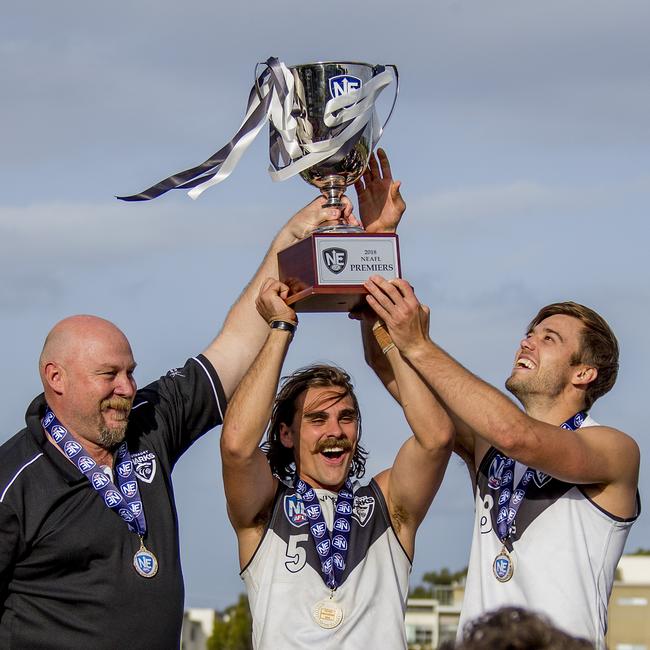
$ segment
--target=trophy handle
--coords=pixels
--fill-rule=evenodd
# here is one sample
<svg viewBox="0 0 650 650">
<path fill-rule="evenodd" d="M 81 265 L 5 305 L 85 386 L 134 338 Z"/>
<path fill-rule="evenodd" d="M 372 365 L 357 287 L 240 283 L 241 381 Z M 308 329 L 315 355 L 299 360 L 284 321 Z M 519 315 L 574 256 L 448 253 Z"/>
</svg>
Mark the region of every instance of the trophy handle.
<svg viewBox="0 0 650 650">
<path fill-rule="evenodd" d="M 395 107 L 399 92 L 399 75 L 397 66 L 394 64 L 387 64 L 383 67 L 389 67 L 393 68 L 395 74 L 396 84 L 395 92 L 391 108 L 387 117 L 382 127 L 381 132 L 385 129 L 393 113 Z"/>
</svg>

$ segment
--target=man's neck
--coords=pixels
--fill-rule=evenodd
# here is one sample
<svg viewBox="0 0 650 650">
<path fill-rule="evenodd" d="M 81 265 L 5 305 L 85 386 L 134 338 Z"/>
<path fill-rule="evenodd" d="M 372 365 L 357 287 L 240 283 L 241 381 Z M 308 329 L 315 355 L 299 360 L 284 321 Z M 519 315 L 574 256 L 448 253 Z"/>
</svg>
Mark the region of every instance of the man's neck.
<svg viewBox="0 0 650 650">
<path fill-rule="evenodd" d="M 561 398 L 529 399 L 523 404 L 525 412 L 530 416 L 540 421 L 559 426 L 580 411 L 584 410 L 584 405 L 575 400 L 570 400 Z"/>
</svg>

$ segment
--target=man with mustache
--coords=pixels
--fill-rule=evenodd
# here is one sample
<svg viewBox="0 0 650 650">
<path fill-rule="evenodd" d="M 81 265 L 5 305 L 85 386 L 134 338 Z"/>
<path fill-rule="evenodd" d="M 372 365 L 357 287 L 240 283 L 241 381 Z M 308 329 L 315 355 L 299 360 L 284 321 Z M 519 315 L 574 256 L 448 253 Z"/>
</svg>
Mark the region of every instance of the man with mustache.
<svg viewBox="0 0 650 650">
<path fill-rule="evenodd" d="M 607 323 L 593 310 L 573 302 L 555 303 L 542 308 L 531 322 L 517 350 L 506 388 L 523 404 L 523 411 L 492 386 L 470 373 L 432 341 L 420 317 L 422 308 L 411 286 L 402 279 L 389 282 L 375 275 L 366 284 L 369 304 L 386 324 L 394 345 L 423 378 L 455 423 L 457 452 L 467 462 L 476 492 L 476 516 L 460 626 L 485 612 L 504 606 L 526 607 L 542 612 L 557 626 L 575 636 L 587 638 L 599 649 L 606 647 L 607 607 L 616 568 L 629 532 L 641 509 L 637 489 L 640 457 L 638 446 L 630 436 L 609 426 L 601 426 L 587 414 L 594 402 L 614 386 L 618 370 L 618 343 Z M 389 369 L 375 364 L 384 382 L 393 382 Z M 432 425 L 440 411 L 431 410 Z"/>
<path fill-rule="evenodd" d="M 317 364 L 297 371 L 288 377 L 275 397 L 284 359 L 298 324 L 295 312 L 284 303 L 289 287 L 270 278 L 260 292 L 257 309 L 269 324 L 267 340 L 233 397 L 222 428 L 221 445 L 224 483 L 229 515 L 237 536 L 242 577 L 246 583 L 253 621 L 253 647 L 257 650 L 276 650 L 280 648 L 330 650 L 368 648 L 406 649 L 404 614 L 416 532 L 441 482 L 453 444 L 451 423 L 417 374 L 404 362 L 395 346 L 381 346 L 392 369 L 412 436 L 403 443 L 391 468 L 376 475 L 367 486 L 359 486 L 356 480 L 364 474 L 366 453 L 360 443 L 362 415 L 348 375 L 338 367 Z M 378 346 L 384 331 L 375 328 L 376 343 L 367 320 L 363 324 L 366 347 Z M 437 411 L 437 426 L 430 426 L 431 411 Z M 258 447 L 269 423 L 266 445 Z"/>
<path fill-rule="evenodd" d="M 170 473 L 176 461 L 198 437 L 222 422 L 226 402 L 266 339 L 267 324 L 255 310 L 255 298 L 264 278 L 277 274 L 277 252 L 306 236 L 314 227 L 338 221 L 340 210 L 321 208 L 320 197 L 295 215 L 277 235 L 254 278 L 231 309 L 219 334 L 203 352 L 139 391 L 132 376 L 136 365 L 127 338 L 113 323 L 95 316 L 74 316 L 60 321 L 47 336 L 38 365 L 44 390 L 28 408 L 25 428 L 0 447 L 0 648 L 55 648 L 69 650 L 168 649 L 179 648 L 184 594 L 179 553 L 178 525 Z M 349 202 L 342 211 L 345 219 L 355 223 Z"/>
</svg>

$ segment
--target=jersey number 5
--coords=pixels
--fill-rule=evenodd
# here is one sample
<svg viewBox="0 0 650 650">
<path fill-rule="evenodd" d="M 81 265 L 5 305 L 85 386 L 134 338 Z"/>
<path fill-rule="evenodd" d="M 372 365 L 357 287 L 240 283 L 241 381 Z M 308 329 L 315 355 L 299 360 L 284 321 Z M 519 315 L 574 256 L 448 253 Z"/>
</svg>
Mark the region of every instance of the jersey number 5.
<svg viewBox="0 0 650 650">
<path fill-rule="evenodd" d="M 287 544 L 286 557 L 285 565 L 288 570 L 293 573 L 300 571 L 305 566 L 307 557 L 306 549 L 298 545 L 309 540 L 309 534 L 300 534 L 298 535 L 291 535 Z"/>
</svg>

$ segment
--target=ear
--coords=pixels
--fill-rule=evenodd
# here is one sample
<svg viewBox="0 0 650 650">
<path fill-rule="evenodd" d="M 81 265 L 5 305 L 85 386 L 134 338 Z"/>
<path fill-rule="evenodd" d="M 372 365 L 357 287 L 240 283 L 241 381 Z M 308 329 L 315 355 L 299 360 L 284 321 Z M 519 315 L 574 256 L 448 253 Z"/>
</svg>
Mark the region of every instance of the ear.
<svg viewBox="0 0 650 650">
<path fill-rule="evenodd" d="M 65 370 L 55 362 L 48 362 L 43 369 L 43 380 L 47 387 L 57 394 L 62 396 L 65 386 Z"/>
<path fill-rule="evenodd" d="M 572 382 L 575 387 L 585 389 L 589 383 L 593 382 L 597 378 L 598 372 L 597 368 L 590 366 L 586 366 L 582 365 L 577 367 L 574 372 Z"/>
<path fill-rule="evenodd" d="M 293 448 L 294 444 L 293 431 L 289 426 L 284 423 L 280 423 L 279 435 L 281 444 L 286 448 Z"/>
</svg>

